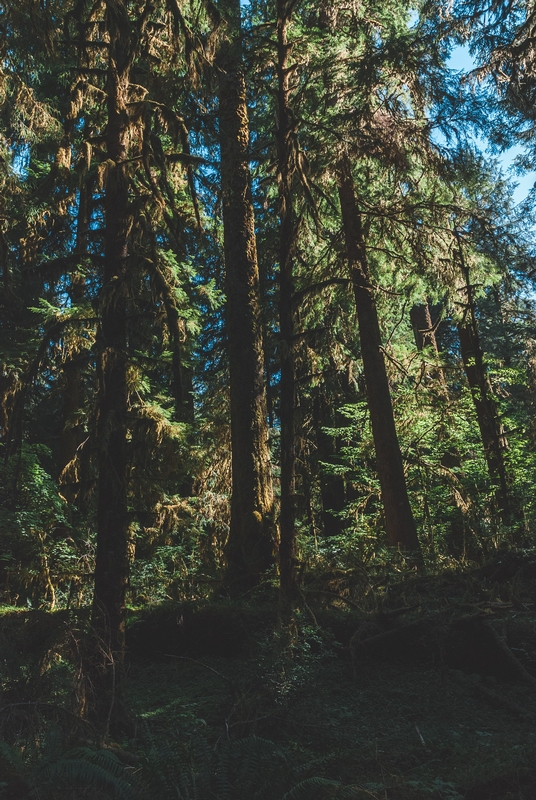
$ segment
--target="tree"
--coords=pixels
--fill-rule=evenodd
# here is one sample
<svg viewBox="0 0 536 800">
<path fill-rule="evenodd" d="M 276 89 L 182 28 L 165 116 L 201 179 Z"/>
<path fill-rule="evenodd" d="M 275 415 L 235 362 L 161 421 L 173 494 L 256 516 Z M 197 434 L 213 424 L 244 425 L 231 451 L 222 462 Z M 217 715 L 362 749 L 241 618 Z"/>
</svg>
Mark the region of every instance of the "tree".
<svg viewBox="0 0 536 800">
<path fill-rule="evenodd" d="M 259 286 L 259 274 L 249 168 L 249 134 L 245 79 L 241 47 L 240 0 L 222 0 L 220 7 L 227 24 L 225 34 L 220 43 L 216 60 L 219 90 L 219 128 L 223 206 L 226 308 L 230 385 L 232 468 L 231 515 L 229 537 L 226 548 L 227 566 L 224 582 L 225 590 L 234 595 L 256 586 L 264 573 L 273 562 L 274 537 L 273 496 L 267 422 L 266 386 Z"/>
<path fill-rule="evenodd" d="M 294 210 L 292 157 L 296 150 L 294 123 L 290 106 L 291 82 L 292 69 L 290 63 L 292 45 L 287 37 L 294 3 L 287 0 L 278 0 L 276 10 L 277 60 L 276 64 L 277 84 L 277 107 L 278 121 L 276 134 L 277 146 L 277 172 L 279 207 L 279 315 L 281 376 L 280 381 L 280 414 L 281 436 L 280 440 L 281 460 L 280 540 L 279 553 L 282 618 L 285 622 L 290 622 L 297 597 L 295 478 L 295 335 L 293 297 L 294 293 L 293 262 L 293 250 L 296 234 L 296 223 Z"/>
<path fill-rule="evenodd" d="M 100 315 L 97 337 L 98 411 L 97 437 L 98 448 L 98 522 L 92 622 L 95 638 L 93 657 L 96 669 L 92 677 L 98 719 L 108 726 L 121 717 L 121 691 L 124 667 L 126 608 L 125 594 L 129 571 L 129 520 L 127 500 L 127 425 L 128 395 L 127 382 L 128 348 L 127 330 L 129 261 L 133 257 L 129 247 L 129 233 L 132 223 L 129 201 L 129 181 L 128 166 L 131 125 L 128 111 L 132 66 L 136 54 L 137 40 L 126 2 L 107 2 L 105 10 L 105 26 L 109 37 L 106 82 L 106 149 L 107 153 L 103 284 L 99 299 Z M 147 10 L 137 23 L 141 31 L 146 20 Z"/>
<path fill-rule="evenodd" d="M 460 233 L 456 230 L 460 263 L 464 278 L 465 304 L 463 316 L 458 326 L 461 354 L 465 372 L 475 407 L 483 445 L 491 480 L 496 487 L 497 507 L 505 522 L 509 522 L 510 512 L 509 485 L 504 455 L 509 446 L 493 395 L 485 363 L 478 330 L 473 286 L 471 285 L 470 274 L 463 253 Z"/>
<path fill-rule="evenodd" d="M 369 409 L 371 417 L 379 479 L 381 487 L 387 537 L 390 545 L 415 554 L 417 561 L 420 548 L 405 481 L 404 469 L 394 421 L 389 385 L 384 361 L 373 287 L 370 281 L 363 227 L 356 200 L 349 157 L 345 154 L 339 163 L 338 174 L 338 186 L 348 259 L 356 304 Z"/>
</svg>

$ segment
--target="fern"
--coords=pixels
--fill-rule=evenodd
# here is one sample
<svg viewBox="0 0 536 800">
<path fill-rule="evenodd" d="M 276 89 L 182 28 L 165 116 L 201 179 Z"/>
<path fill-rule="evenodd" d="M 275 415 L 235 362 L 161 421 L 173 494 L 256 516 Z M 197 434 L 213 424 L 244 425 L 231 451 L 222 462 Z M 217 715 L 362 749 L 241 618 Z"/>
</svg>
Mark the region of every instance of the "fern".
<svg viewBox="0 0 536 800">
<path fill-rule="evenodd" d="M 24 763 L 19 752 L 16 748 L 12 747 L 5 742 L 0 740 L 0 766 L 2 766 L 3 770 L 7 767 L 11 768 L 12 771 L 21 775 L 25 767 Z"/>
<path fill-rule="evenodd" d="M 157 743 L 148 731 L 150 746 L 141 772 L 141 780 L 150 793 L 146 796 L 160 800 L 264 800 L 270 798 L 279 798 L 283 800 L 351 800 L 362 795 L 358 786 L 346 786 L 340 782 L 319 777 L 309 777 L 300 781 L 284 795 L 284 791 L 296 778 L 297 774 L 319 766 L 320 758 L 298 770 L 289 762 L 283 750 L 270 740 L 252 736 L 237 740 L 222 739 L 212 748 L 204 737 L 198 734 L 181 735 L 163 745 Z"/>
<path fill-rule="evenodd" d="M 163 745 L 157 744 L 149 732 L 150 747 L 144 764 L 141 771 L 141 778 L 144 784 L 150 788 L 152 792 L 158 791 L 159 799 L 164 800 L 201 800 L 206 795 L 205 790 L 210 782 L 212 750 L 202 737 L 191 736 L 186 739 L 176 738 Z"/>
<path fill-rule="evenodd" d="M 334 759 L 334 753 L 328 753 L 323 756 L 316 756 L 302 764 L 295 766 L 293 772 L 296 777 L 304 776 L 313 770 L 317 770 L 321 767 L 323 767 L 328 763 Z"/>
<path fill-rule="evenodd" d="M 55 786 L 59 783 L 110 792 L 119 800 L 130 800 L 134 795 L 133 787 L 126 779 L 128 774 L 123 764 L 109 751 L 93 751 L 88 748 L 79 748 L 65 754 L 59 760 L 44 765 L 34 772 L 33 783 L 37 786 L 42 787 Z"/>
<path fill-rule="evenodd" d="M 220 800 L 229 800 L 232 787 L 230 781 L 230 765 L 231 749 L 229 741 L 224 741 L 216 750 L 213 758 L 212 781 L 216 797 Z"/>
<path fill-rule="evenodd" d="M 237 777 L 236 784 L 239 789 L 239 797 L 249 800 L 253 796 L 262 797 L 267 781 L 259 787 L 262 776 L 267 776 L 271 782 L 272 774 L 285 763 L 285 757 L 282 751 L 271 741 L 253 735 L 234 743 L 234 755 L 237 762 Z"/>
<path fill-rule="evenodd" d="M 355 786 L 343 786 L 337 794 L 336 797 L 342 800 L 356 800 L 356 798 L 360 798 L 364 796 L 361 787 L 353 785 Z"/>
<path fill-rule="evenodd" d="M 23 781 L 31 792 L 31 796 L 46 796 L 47 790 L 55 789 L 59 786 L 69 788 L 79 787 L 105 791 L 118 800 L 131 800 L 134 796 L 134 789 L 130 782 L 128 770 L 113 753 L 107 750 L 96 750 L 86 747 L 74 749 L 61 754 L 61 742 L 55 731 L 49 731 L 37 763 L 27 763 L 22 757 L 18 749 L 0 741 L 0 767 L 4 776 L 10 774 Z M 9 786 L 9 782 L 0 788 L 6 796 Z"/>
<path fill-rule="evenodd" d="M 255 797 L 261 798 L 270 784 L 268 779 L 262 780 L 261 775 L 267 776 L 274 764 L 271 755 L 275 750 L 273 743 L 254 737 L 236 741 L 223 740 L 213 749 L 201 735 L 190 735 L 187 740 L 178 740 L 161 748 L 152 743 L 143 772 L 144 783 L 150 785 L 153 791 L 158 786 L 162 800 L 233 800 L 251 800 Z M 262 793 L 258 792 L 260 778 L 262 782 Z"/>
<path fill-rule="evenodd" d="M 316 777 L 312 777 L 302 781 L 292 788 L 289 792 L 285 794 L 282 800 L 311 800 L 311 798 L 320 798 L 336 800 L 357 800 L 364 795 L 360 786 L 354 785 L 345 785 L 338 781 Z"/>
</svg>

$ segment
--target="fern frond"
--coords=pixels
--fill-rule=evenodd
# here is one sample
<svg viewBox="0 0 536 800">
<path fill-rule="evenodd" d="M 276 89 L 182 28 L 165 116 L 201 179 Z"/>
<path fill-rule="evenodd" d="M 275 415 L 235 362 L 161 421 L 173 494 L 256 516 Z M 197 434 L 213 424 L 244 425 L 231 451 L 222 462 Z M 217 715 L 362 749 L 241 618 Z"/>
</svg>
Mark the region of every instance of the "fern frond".
<svg viewBox="0 0 536 800">
<path fill-rule="evenodd" d="M 332 797 L 336 797 L 337 790 L 341 788 L 340 782 L 318 777 L 311 777 L 299 783 L 283 796 L 282 800 L 311 800 L 312 797 L 322 797 L 327 798 Z"/>
<path fill-rule="evenodd" d="M 232 753 L 231 744 L 228 740 L 224 740 L 219 746 L 215 754 L 213 776 L 213 783 L 218 800 L 230 800 L 232 792 L 232 786 L 230 778 L 231 774 L 231 765 Z"/>
<path fill-rule="evenodd" d="M 197 773 L 204 784 L 209 784 L 214 758 L 214 753 L 213 749 L 203 735 L 197 735 L 192 741 L 193 757 Z"/>
<path fill-rule="evenodd" d="M 57 726 L 52 726 L 48 728 L 40 750 L 40 759 L 41 763 L 49 763 L 57 760 L 61 757 L 64 746 L 64 737 L 61 729 Z"/>
<path fill-rule="evenodd" d="M 0 741 L 0 766 L 4 764 L 9 767 L 18 775 L 23 776 L 26 766 L 18 749 L 9 745 L 5 741 Z"/>
<path fill-rule="evenodd" d="M 89 748 L 76 748 L 55 761 L 43 764 L 35 770 L 32 781 L 35 786 L 40 787 L 64 783 L 68 785 L 112 792 L 115 798 L 119 800 L 129 800 L 134 797 L 134 789 L 127 779 L 128 774 L 123 764 L 109 751 L 94 751 Z"/>
<path fill-rule="evenodd" d="M 363 797 L 363 792 L 360 786 L 354 785 L 344 786 L 338 791 L 336 796 L 338 800 L 341 798 L 341 800 L 358 800 Z"/>
<path fill-rule="evenodd" d="M 107 749 L 97 750 L 87 747 L 79 747 L 71 750 L 64 754 L 62 759 L 83 759 L 90 763 L 95 765 L 107 771 L 112 775 L 117 777 L 121 777 L 125 775 L 126 769 L 124 765 L 112 751 Z"/>
<path fill-rule="evenodd" d="M 326 755 L 313 758 L 300 765 L 293 767 L 293 774 L 296 776 L 302 776 L 313 771 L 317 771 L 328 763 L 333 760 L 335 754 L 331 753 L 326 754 Z"/>
</svg>

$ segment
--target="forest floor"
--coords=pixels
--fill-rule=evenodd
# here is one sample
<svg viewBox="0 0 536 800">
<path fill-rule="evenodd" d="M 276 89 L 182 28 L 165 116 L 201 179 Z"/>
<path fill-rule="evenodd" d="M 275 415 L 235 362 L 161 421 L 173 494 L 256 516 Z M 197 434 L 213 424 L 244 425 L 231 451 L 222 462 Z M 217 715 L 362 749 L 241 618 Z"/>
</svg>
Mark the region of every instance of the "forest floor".
<svg viewBox="0 0 536 800">
<path fill-rule="evenodd" d="M 284 653 L 275 627 L 276 609 L 273 596 L 256 603 L 172 603 L 130 612 L 127 698 L 136 718 L 136 735 L 119 743 L 122 748 L 153 761 L 159 773 L 154 798 L 175 797 L 172 786 L 180 779 L 186 782 L 182 796 L 197 800 L 221 797 L 215 790 L 205 797 L 194 785 L 194 771 L 222 772 L 222 758 L 244 765 L 245 751 L 256 772 L 252 787 L 267 785 L 266 799 L 279 800 L 290 790 L 292 799 L 349 797 L 382 800 L 536 800 L 536 561 L 532 555 L 508 554 L 487 567 L 473 572 L 447 571 L 437 576 L 400 578 L 356 601 L 350 573 L 316 577 L 305 587 L 306 607 L 300 614 L 291 657 Z M 27 633 L 37 612 L 12 612 L 2 615 L 3 671 L 18 657 L 28 663 L 28 653 L 20 655 L 21 625 Z M 56 658 L 55 677 L 35 691 L 41 700 L 60 704 L 68 669 Z M 227 769 L 234 786 L 233 800 L 254 800 L 246 777 L 231 766 Z"/>
<path fill-rule="evenodd" d="M 293 664 L 280 662 L 266 607 L 243 609 L 206 607 L 189 616 L 169 607 L 137 621 L 132 628 L 132 658 L 129 676 L 132 702 L 139 717 L 161 736 L 169 735 L 178 711 L 199 718 L 209 741 L 254 734 L 275 743 L 292 759 L 300 776 L 317 775 L 362 790 L 351 796 L 383 798 L 436 798 L 440 800 L 530 800 L 536 799 L 536 612 L 534 604 L 536 566 L 532 561 L 507 557 L 482 570 L 467 574 L 452 572 L 429 578 L 413 577 L 394 585 L 380 611 L 353 610 L 333 597 L 333 577 L 326 592 L 331 608 L 309 602 Z M 166 652 L 157 660 L 140 658 L 142 644 L 154 653 L 165 643 Z M 315 589 L 315 599 L 324 591 Z"/>
</svg>

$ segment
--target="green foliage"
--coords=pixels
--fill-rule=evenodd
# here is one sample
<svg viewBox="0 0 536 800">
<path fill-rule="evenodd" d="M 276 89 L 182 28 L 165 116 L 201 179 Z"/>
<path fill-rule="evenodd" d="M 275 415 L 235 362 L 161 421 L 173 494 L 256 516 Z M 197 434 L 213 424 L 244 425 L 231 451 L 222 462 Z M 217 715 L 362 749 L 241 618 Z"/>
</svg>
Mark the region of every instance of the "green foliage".
<svg viewBox="0 0 536 800">
<path fill-rule="evenodd" d="M 136 795 L 129 780 L 129 771 L 110 750 L 96 750 L 85 747 L 81 747 L 70 750 L 53 760 L 38 765 L 35 770 L 33 781 L 36 786 L 55 788 L 59 785 L 85 787 L 109 792 L 112 796 L 122 800 L 128 800 Z"/>
<path fill-rule="evenodd" d="M 29 604 L 41 604 L 44 595 L 53 605 L 55 586 L 69 576 L 76 574 L 78 567 L 78 555 L 73 540 L 65 535 L 69 530 L 66 514 L 66 504 L 59 494 L 57 484 L 41 464 L 49 458 L 50 452 L 44 445 L 23 445 L 17 458 L 0 461 L 0 474 L 2 501 L 0 509 L 0 563 L 10 578 L 10 592 L 25 596 Z"/>
<path fill-rule="evenodd" d="M 223 735 L 212 747 L 201 734 L 175 735 L 167 744 L 153 742 L 147 753 L 141 772 L 141 781 L 153 792 L 158 786 L 158 791 L 163 800 L 207 800 L 211 798 L 218 800 L 298 800 L 309 797 L 320 798 L 350 798 L 358 796 L 353 788 L 336 781 L 315 777 L 298 780 L 299 773 L 320 766 L 321 759 L 315 759 L 314 763 L 300 768 L 293 763 L 292 755 L 279 747 L 272 741 L 253 735 L 240 739 L 233 739 Z"/>
<path fill-rule="evenodd" d="M 154 743 L 149 749 L 141 774 L 142 779 L 153 792 L 157 788 L 163 798 L 183 800 L 205 800 L 210 797 L 222 800 L 259 798 L 267 797 L 277 784 L 278 778 L 277 772 L 285 761 L 283 755 L 273 743 L 253 736 L 244 739 L 232 740 L 223 737 L 213 748 L 201 734 L 190 734 L 186 736 L 177 736 L 165 745 Z"/>
<path fill-rule="evenodd" d="M 457 791 L 453 783 L 444 781 L 439 778 L 434 780 L 432 785 L 419 781 L 408 781 L 408 786 L 418 791 L 421 795 L 425 796 L 441 798 L 441 800 L 463 800 L 463 796 Z"/>
<path fill-rule="evenodd" d="M 259 639 L 257 646 L 258 653 L 255 664 L 255 670 L 259 684 L 275 706 L 281 709 L 288 709 L 298 696 L 307 689 L 315 672 L 321 663 L 333 658 L 333 637 L 309 619 L 310 611 L 298 610 L 295 616 L 295 623 L 292 631 L 277 628 Z"/>
<path fill-rule="evenodd" d="M 283 800 L 307 800 L 307 798 L 338 798 L 351 800 L 353 798 L 359 798 L 363 797 L 360 787 L 345 786 L 341 782 L 322 778 L 308 778 L 298 784 L 283 796 Z"/>
<path fill-rule="evenodd" d="M 24 798 L 38 797 L 47 798 L 60 791 L 79 787 L 101 791 L 118 800 L 129 800 L 136 796 L 129 771 L 110 750 L 99 750 L 88 747 L 79 747 L 64 751 L 61 738 L 49 731 L 43 747 L 39 748 L 37 756 L 29 760 L 21 755 L 19 748 L 0 741 L 0 761 L 3 776 L 7 778 L 0 790 L 0 797 L 11 798 L 13 791 L 17 791 L 17 797 Z"/>
</svg>

